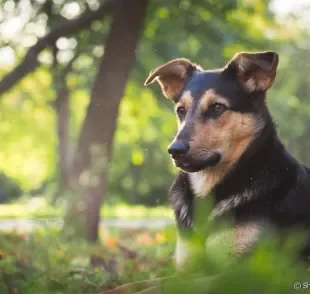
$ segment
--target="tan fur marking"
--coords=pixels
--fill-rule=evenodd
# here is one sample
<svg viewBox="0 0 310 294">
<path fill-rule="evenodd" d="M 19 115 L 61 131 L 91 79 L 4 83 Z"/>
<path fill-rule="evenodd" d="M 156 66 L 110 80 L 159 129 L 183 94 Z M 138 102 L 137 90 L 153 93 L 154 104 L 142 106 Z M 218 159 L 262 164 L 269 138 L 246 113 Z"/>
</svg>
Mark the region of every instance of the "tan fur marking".
<svg viewBox="0 0 310 294">
<path fill-rule="evenodd" d="M 218 184 L 238 160 L 252 141 L 256 134 L 263 126 L 250 114 L 243 114 L 227 110 L 220 118 L 203 122 L 196 120 L 194 140 L 191 144 L 191 150 L 197 157 L 199 160 L 199 152 L 214 151 L 220 151 L 223 156 L 219 165 L 213 168 L 208 168 L 201 172 L 190 175 L 192 186 L 197 195 L 202 197 L 206 196 L 216 184 Z"/>
<path fill-rule="evenodd" d="M 272 228 L 271 224 L 264 220 L 257 220 L 255 221 L 251 221 L 244 224 L 239 225 L 234 229 L 233 234 L 233 239 L 234 249 L 237 254 L 242 254 L 247 252 L 250 251 L 261 236 L 262 235 L 268 232 L 272 232 Z"/>
<path fill-rule="evenodd" d="M 229 106 L 227 99 L 224 98 L 219 95 L 213 90 L 212 89 L 206 91 L 201 98 L 200 106 L 200 110 L 202 111 L 207 110 L 208 107 L 212 104 L 216 103 L 220 103 L 226 106 L 226 107 L 230 107 Z"/>
<path fill-rule="evenodd" d="M 190 91 L 188 91 L 184 92 L 184 93 L 180 99 L 180 103 L 182 103 L 187 111 L 189 110 L 192 104 L 193 98 Z"/>
<path fill-rule="evenodd" d="M 234 249 L 237 254 L 241 254 L 248 251 L 258 239 L 260 231 L 260 227 L 255 224 L 250 223 L 245 226 L 241 226 L 237 227 L 234 231 L 234 240 L 233 245 L 234 243 Z"/>
</svg>

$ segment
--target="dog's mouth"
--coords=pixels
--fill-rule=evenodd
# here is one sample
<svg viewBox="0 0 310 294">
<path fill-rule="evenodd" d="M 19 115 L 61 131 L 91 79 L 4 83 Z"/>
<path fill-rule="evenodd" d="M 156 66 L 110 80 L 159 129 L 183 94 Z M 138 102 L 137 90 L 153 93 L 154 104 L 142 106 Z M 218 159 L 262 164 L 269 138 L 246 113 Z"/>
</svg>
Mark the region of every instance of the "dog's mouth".
<svg viewBox="0 0 310 294">
<path fill-rule="evenodd" d="M 203 170 L 210 167 L 214 167 L 218 165 L 220 163 L 221 159 L 221 154 L 218 152 L 209 152 L 209 153 L 205 155 L 203 159 L 200 158 L 198 159 L 192 156 L 186 156 L 179 159 L 174 159 L 173 161 L 175 166 L 179 168 L 185 172 L 191 173 L 192 172 L 197 172 L 201 170 Z"/>
</svg>

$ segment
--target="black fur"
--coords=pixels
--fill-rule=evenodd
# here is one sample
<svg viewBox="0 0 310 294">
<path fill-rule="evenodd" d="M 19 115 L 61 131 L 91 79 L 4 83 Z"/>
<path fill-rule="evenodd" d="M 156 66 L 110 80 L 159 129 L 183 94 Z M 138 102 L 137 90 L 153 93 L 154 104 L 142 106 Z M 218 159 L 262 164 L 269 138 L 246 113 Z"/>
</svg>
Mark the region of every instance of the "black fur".
<svg viewBox="0 0 310 294">
<path fill-rule="evenodd" d="M 180 229 L 184 228 L 189 230 L 192 226 L 193 218 L 193 203 L 194 195 L 189 183 L 188 175 L 182 171 L 179 171 L 173 183 L 170 188 L 169 195 L 169 199 L 172 205 L 179 230 Z"/>
</svg>

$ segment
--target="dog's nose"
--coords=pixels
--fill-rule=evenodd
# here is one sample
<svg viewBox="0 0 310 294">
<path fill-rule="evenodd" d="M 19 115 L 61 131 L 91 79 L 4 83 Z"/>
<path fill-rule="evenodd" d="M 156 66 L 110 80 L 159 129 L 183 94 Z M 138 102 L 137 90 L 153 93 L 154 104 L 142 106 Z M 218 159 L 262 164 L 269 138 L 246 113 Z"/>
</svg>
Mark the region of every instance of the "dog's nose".
<svg viewBox="0 0 310 294">
<path fill-rule="evenodd" d="M 189 149 L 189 145 L 184 143 L 181 141 L 174 141 L 168 148 L 168 153 L 175 159 L 181 157 L 185 155 Z"/>
</svg>

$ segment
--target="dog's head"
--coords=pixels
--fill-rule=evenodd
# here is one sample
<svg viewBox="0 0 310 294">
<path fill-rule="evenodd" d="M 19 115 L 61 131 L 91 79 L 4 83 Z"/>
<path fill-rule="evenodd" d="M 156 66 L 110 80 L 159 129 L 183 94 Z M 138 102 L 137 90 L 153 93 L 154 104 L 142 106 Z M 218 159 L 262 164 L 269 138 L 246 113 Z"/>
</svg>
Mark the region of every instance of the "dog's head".
<svg viewBox="0 0 310 294">
<path fill-rule="evenodd" d="M 174 102 L 178 123 L 178 132 L 173 141 L 167 149 L 173 159 L 176 166 L 187 172 L 194 172 L 217 166 L 230 166 L 236 162 L 245 151 L 249 145 L 265 126 L 267 109 L 265 102 L 266 92 L 273 84 L 278 64 L 278 53 L 268 51 L 251 53 L 243 52 L 236 54 L 222 69 L 210 70 L 204 70 L 199 66 L 186 59 L 175 59 L 154 69 L 145 81 L 146 86 L 157 80 L 161 87 L 164 96 Z"/>
</svg>

